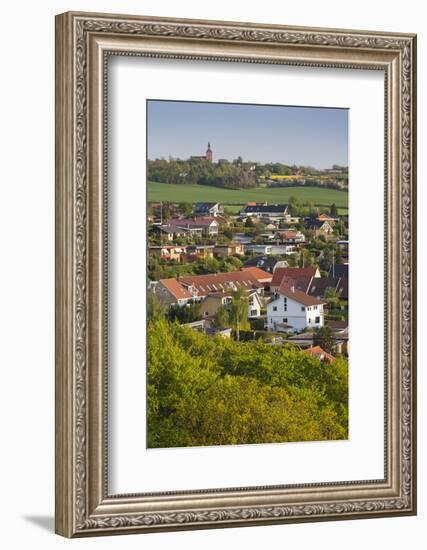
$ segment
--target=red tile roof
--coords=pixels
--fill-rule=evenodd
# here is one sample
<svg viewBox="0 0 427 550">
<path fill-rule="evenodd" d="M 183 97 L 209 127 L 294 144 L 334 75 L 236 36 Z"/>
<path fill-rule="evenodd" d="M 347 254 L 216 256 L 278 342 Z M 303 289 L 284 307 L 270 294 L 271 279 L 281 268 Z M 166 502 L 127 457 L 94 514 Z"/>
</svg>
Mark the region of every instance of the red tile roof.
<svg viewBox="0 0 427 550">
<path fill-rule="evenodd" d="M 262 284 L 250 273 L 243 271 L 238 271 L 234 272 L 222 273 L 194 276 L 189 276 L 181 277 L 179 281 L 182 285 L 189 286 L 194 286 L 198 292 L 200 296 L 204 296 L 212 292 L 228 291 L 233 290 L 233 286 L 247 290 L 255 288 L 262 288 Z"/>
<path fill-rule="evenodd" d="M 284 276 L 289 277 L 297 281 L 300 278 L 310 277 L 310 278 L 315 276 L 317 269 L 313 267 L 307 267 L 305 268 L 279 268 L 275 269 L 271 283 L 272 287 L 273 286 L 279 287 Z"/>
<path fill-rule="evenodd" d="M 169 278 L 167 279 L 161 279 L 159 282 L 177 299 L 190 299 L 194 296 L 174 278 Z"/>
<path fill-rule="evenodd" d="M 329 363 L 331 363 L 335 362 L 336 358 L 332 355 L 323 350 L 320 346 L 315 346 L 305 350 L 304 351 L 310 355 L 315 357 L 321 361 L 325 361 Z"/>
<path fill-rule="evenodd" d="M 270 282 L 272 279 L 272 274 L 265 271 L 257 267 L 242 267 L 241 270 L 249 273 L 255 277 L 259 282 Z"/>
</svg>

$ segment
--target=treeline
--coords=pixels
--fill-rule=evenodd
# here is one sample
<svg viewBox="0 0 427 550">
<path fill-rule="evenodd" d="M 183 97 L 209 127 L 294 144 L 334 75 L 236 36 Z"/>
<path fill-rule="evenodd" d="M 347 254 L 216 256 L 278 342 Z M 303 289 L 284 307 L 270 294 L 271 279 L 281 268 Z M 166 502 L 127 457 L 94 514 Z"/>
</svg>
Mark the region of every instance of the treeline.
<svg viewBox="0 0 427 550">
<path fill-rule="evenodd" d="M 291 346 L 273 346 L 259 341 L 239 343 L 219 337 L 213 338 L 168 321 L 160 315 L 148 323 L 148 444 L 149 448 L 326 440 L 340 440 L 348 438 L 348 361 L 340 357 L 331 365 L 324 364 Z"/>
<path fill-rule="evenodd" d="M 291 176 L 295 174 L 306 176 L 304 184 L 297 179 L 286 181 L 277 181 L 269 185 L 273 187 L 285 187 L 299 185 L 306 185 L 341 189 L 338 182 L 343 181 L 347 184 L 348 174 L 342 167 L 337 167 L 344 172 L 326 175 L 324 172 L 311 167 L 299 166 L 289 166 L 282 163 L 270 163 L 262 164 L 243 161 L 241 156 L 231 162 L 224 160 L 214 163 L 195 158 L 186 160 L 176 159 L 164 159 L 148 160 L 148 181 L 173 184 L 199 184 L 234 189 L 255 188 L 259 183 L 275 175 L 282 175 Z"/>
<path fill-rule="evenodd" d="M 192 262 L 182 264 L 161 260 L 155 256 L 152 256 L 148 264 L 147 273 L 149 280 L 156 281 L 167 278 L 176 278 L 180 276 L 201 275 L 223 272 L 231 272 L 239 270 L 243 266 L 243 262 L 238 258 L 233 256 L 220 259 L 209 257 Z"/>
<path fill-rule="evenodd" d="M 335 190 L 344 191 L 348 188 L 348 179 L 347 175 L 341 175 L 333 179 L 319 179 L 306 177 L 302 182 L 300 179 L 284 180 L 277 180 L 268 184 L 269 188 L 283 188 L 299 186 L 303 187 L 311 187 L 326 188 Z"/>
<path fill-rule="evenodd" d="M 231 189 L 237 189 L 252 188 L 257 186 L 257 179 L 255 174 L 246 163 L 241 164 L 235 163 L 212 163 L 196 159 L 187 161 L 158 159 L 148 161 L 148 181 L 173 184 L 196 184 L 213 186 Z"/>
</svg>

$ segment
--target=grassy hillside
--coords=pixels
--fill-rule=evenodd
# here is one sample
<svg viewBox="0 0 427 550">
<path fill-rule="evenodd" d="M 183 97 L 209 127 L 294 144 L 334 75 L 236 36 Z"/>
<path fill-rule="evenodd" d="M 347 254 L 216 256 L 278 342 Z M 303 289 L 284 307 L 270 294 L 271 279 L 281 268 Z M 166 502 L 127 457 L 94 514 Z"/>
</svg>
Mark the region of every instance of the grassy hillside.
<svg viewBox="0 0 427 550">
<path fill-rule="evenodd" d="M 225 205 L 243 203 L 250 201 L 267 201 L 271 203 L 286 203 L 292 195 L 303 203 L 313 203 L 320 206 L 329 206 L 334 202 L 341 210 L 348 209 L 348 192 L 314 187 L 261 188 L 257 188 L 245 190 L 232 190 L 200 185 L 180 185 L 148 182 L 148 201 L 205 202 L 218 201 Z"/>
</svg>

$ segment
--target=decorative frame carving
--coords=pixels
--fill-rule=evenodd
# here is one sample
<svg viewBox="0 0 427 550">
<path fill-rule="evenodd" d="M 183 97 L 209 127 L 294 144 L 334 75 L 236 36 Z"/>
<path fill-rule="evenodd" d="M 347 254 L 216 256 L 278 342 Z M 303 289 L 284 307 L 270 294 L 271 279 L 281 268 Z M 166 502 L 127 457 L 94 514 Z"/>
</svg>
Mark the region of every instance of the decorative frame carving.
<svg viewBox="0 0 427 550">
<path fill-rule="evenodd" d="M 416 300 L 415 256 L 415 196 L 416 35 L 261 25 L 242 23 L 187 20 L 68 12 L 56 17 L 56 359 L 56 532 L 67 537 L 138 532 L 401 515 L 416 514 L 415 338 Z M 368 68 L 385 72 L 386 252 L 387 289 L 386 294 L 386 368 L 385 479 L 359 482 L 310 484 L 305 485 L 132 495 L 108 495 L 106 480 L 106 340 L 104 268 L 106 260 L 105 241 L 106 57 L 113 54 L 255 63 L 279 63 L 323 67 Z"/>
</svg>

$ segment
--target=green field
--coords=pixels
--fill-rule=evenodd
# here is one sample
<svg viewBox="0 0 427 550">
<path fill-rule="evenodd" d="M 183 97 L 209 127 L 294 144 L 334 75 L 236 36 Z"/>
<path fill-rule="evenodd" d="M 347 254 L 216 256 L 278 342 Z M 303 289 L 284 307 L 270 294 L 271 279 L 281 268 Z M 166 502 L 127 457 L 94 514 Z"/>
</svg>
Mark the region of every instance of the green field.
<svg viewBox="0 0 427 550">
<path fill-rule="evenodd" d="M 234 205 L 243 204 L 249 201 L 266 201 L 270 203 L 286 203 L 292 195 L 302 203 L 313 203 L 318 206 L 330 206 L 333 202 L 342 211 L 348 209 L 348 192 L 329 189 L 323 189 L 316 187 L 259 188 L 243 190 L 232 190 L 209 186 L 184 184 L 186 185 L 167 184 L 154 182 L 148 182 L 148 201 L 153 202 L 161 201 L 180 202 L 219 202 L 225 205 Z"/>
</svg>

